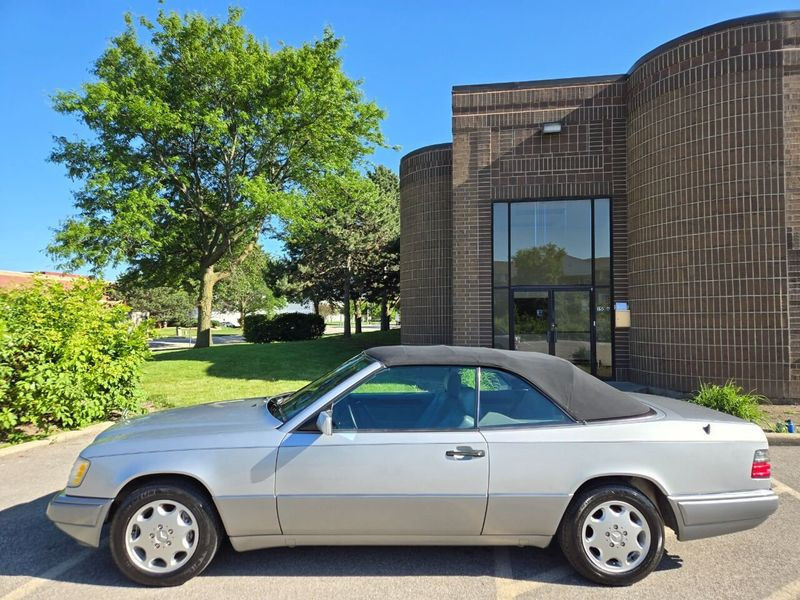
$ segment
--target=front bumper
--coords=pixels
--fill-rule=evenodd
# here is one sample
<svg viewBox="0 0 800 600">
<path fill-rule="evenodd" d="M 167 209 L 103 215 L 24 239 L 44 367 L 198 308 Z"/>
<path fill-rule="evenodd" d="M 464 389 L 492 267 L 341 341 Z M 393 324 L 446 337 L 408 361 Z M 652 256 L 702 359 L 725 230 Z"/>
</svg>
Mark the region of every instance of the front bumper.
<svg viewBox="0 0 800 600">
<path fill-rule="evenodd" d="M 53 497 L 48 505 L 46 513 L 48 518 L 60 529 L 84 545 L 98 547 L 102 528 L 113 500 L 111 499 L 70 496 L 63 490 Z"/>
<path fill-rule="evenodd" d="M 778 509 L 778 496 L 771 490 L 756 490 L 745 492 L 681 496 L 670 496 L 669 500 L 677 520 L 678 530 L 678 539 L 682 541 L 711 537 L 753 528 L 761 523 Z"/>
</svg>

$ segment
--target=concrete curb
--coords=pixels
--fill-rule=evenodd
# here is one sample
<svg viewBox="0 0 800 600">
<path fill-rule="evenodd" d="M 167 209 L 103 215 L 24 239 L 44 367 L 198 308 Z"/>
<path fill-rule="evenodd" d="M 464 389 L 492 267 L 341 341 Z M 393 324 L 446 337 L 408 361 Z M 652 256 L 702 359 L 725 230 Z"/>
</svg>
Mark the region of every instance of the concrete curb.
<svg viewBox="0 0 800 600">
<path fill-rule="evenodd" d="M 52 435 L 46 438 L 0 448 L 0 457 L 11 455 L 60 442 L 84 436 L 93 435 L 98 434 L 115 423 L 108 421 L 89 426 L 85 428 L 77 430 L 63 431 Z"/>
<path fill-rule="evenodd" d="M 770 446 L 800 446 L 800 434 L 796 433 L 782 433 L 766 432 L 767 439 Z"/>
</svg>

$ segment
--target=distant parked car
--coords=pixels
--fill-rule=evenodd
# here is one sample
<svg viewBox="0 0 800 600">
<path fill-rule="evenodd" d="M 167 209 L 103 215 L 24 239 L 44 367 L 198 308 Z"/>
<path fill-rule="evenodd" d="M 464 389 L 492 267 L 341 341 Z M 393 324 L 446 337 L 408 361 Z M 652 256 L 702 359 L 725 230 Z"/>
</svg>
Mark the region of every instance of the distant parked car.
<svg viewBox="0 0 800 600">
<path fill-rule="evenodd" d="M 137 583 L 161 586 L 177 585 L 204 571 L 225 535 L 237 551 L 283 546 L 356 544 L 525 545 L 544 547 L 557 539 L 568 561 L 586 578 L 608 585 L 627 585 L 648 575 L 662 559 L 665 524 L 683 541 L 753 528 L 777 509 L 778 497 L 770 490 L 770 467 L 765 434 L 753 424 L 692 404 L 666 398 L 622 393 L 558 358 L 540 354 L 474 348 L 397 346 L 372 348 L 297 392 L 269 398 L 207 404 L 124 420 L 102 434 L 81 453 L 69 476 L 68 487 L 49 502 L 48 515 L 59 528 L 86 545 L 98 546 L 103 524 L 109 522 L 111 555 L 122 572 Z"/>
</svg>

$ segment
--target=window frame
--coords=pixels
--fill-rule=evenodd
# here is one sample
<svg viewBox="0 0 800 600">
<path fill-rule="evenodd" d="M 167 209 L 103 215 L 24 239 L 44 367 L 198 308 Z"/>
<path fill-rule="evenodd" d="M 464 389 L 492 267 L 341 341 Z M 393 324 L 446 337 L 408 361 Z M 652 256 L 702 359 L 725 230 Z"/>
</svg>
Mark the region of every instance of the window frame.
<svg viewBox="0 0 800 600">
<path fill-rule="evenodd" d="M 511 323 L 512 300 L 515 287 L 534 287 L 542 289 L 555 289 L 569 288 L 570 286 L 553 284 L 537 286 L 516 286 L 511 284 L 511 205 L 518 203 L 534 203 L 560 201 L 587 200 L 591 201 L 591 213 L 592 229 L 591 236 L 592 272 L 591 285 L 581 285 L 577 287 L 592 292 L 591 302 L 595 302 L 595 295 L 598 290 L 608 290 L 610 296 L 611 344 L 611 375 L 608 379 L 613 379 L 617 368 L 617 354 L 615 312 L 616 293 L 614 259 L 615 236 L 614 229 L 615 207 L 618 201 L 613 194 L 591 194 L 587 195 L 567 195 L 515 198 L 503 196 L 491 198 L 492 213 L 490 235 L 490 242 L 492 250 L 491 271 L 491 302 L 492 348 L 510 349 L 514 332 Z M 608 201 L 609 235 L 609 279 L 607 283 L 598 283 L 596 279 L 596 209 L 597 201 Z M 506 222 L 507 264 L 507 282 L 503 285 L 497 285 L 495 278 L 494 244 L 495 240 L 495 220 L 494 216 L 495 206 L 504 204 L 507 211 Z M 495 296 L 498 291 L 504 292 L 507 305 L 508 331 L 506 335 L 508 339 L 505 347 L 497 344 L 494 320 L 495 316 Z M 592 346 L 596 346 L 596 326 L 593 322 L 591 334 Z M 596 375 L 596 355 L 593 364 L 593 375 L 605 380 L 607 379 Z M 593 313 L 594 321 L 597 313 Z"/>
<path fill-rule="evenodd" d="M 464 432 L 488 430 L 535 429 L 544 428 L 567 427 L 581 424 L 578 420 L 556 402 L 538 386 L 522 375 L 500 367 L 484 367 L 488 369 L 502 372 L 523 381 L 565 415 L 566 421 L 561 423 L 489 425 L 481 427 L 479 423 L 481 396 L 481 388 L 480 383 L 483 367 L 476 365 L 436 365 L 416 363 L 407 365 L 396 365 L 406 367 L 425 367 L 440 366 L 450 368 L 461 368 L 476 369 L 476 384 L 475 425 L 471 428 L 404 429 L 362 429 L 338 430 L 342 433 L 421 433 L 444 432 Z M 316 421 L 320 413 L 331 409 L 333 404 L 346 396 L 359 386 L 367 382 L 381 372 L 391 369 L 382 363 L 376 362 L 380 367 L 370 372 L 362 379 L 355 382 L 331 399 L 292 429 L 291 433 L 304 433 L 321 435 L 320 431 L 316 429 Z M 304 429 L 307 425 L 311 425 L 309 429 Z"/>
<path fill-rule="evenodd" d="M 476 382 L 476 387 L 478 391 L 478 411 L 476 419 L 476 425 L 479 431 L 485 430 L 512 429 L 532 429 L 571 426 L 578 424 L 577 420 L 540 388 L 525 377 L 517 373 L 512 372 L 507 369 L 495 367 L 485 367 L 489 370 L 501 372 L 516 378 L 527 384 L 567 418 L 564 422 L 539 424 L 534 423 L 522 424 L 488 425 L 482 427 L 479 422 L 480 418 L 480 405 L 481 399 L 480 376 L 484 367 L 477 367 L 478 371 Z"/>
</svg>

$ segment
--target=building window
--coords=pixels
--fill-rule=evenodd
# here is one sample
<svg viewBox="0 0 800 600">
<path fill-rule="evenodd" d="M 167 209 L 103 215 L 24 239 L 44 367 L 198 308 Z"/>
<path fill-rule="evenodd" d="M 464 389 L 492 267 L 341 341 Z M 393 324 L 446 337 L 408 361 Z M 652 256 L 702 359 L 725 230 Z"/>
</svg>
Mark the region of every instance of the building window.
<svg viewBox="0 0 800 600">
<path fill-rule="evenodd" d="M 594 281 L 595 286 L 611 286 L 611 255 L 610 236 L 611 232 L 610 219 L 610 203 L 608 199 L 595 199 L 594 204 Z"/>
<path fill-rule="evenodd" d="M 493 242 L 494 280 L 494 286 L 508 286 L 508 254 L 509 250 L 508 239 L 508 207 L 507 203 L 498 203 L 494 205 L 493 212 L 494 233 Z"/>
<path fill-rule="evenodd" d="M 592 284 L 592 225 L 590 200 L 571 201 L 521 202 L 510 204 L 510 246 L 511 263 L 510 276 L 512 285 Z"/>
<path fill-rule="evenodd" d="M 493 338 L 495 347 L 545 352 L 566 358 L 581 368 L 602 377 L 613 377 L 611 315 L 611 232 L 609 199 L 557 200 L 497 202 L 493 206 Z"/>
</svg>

